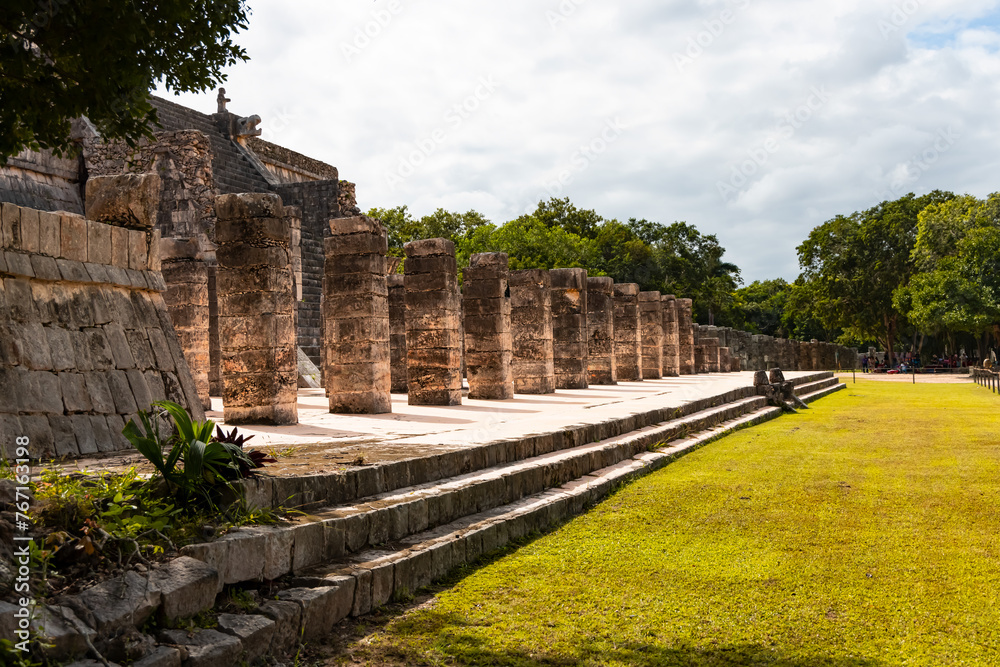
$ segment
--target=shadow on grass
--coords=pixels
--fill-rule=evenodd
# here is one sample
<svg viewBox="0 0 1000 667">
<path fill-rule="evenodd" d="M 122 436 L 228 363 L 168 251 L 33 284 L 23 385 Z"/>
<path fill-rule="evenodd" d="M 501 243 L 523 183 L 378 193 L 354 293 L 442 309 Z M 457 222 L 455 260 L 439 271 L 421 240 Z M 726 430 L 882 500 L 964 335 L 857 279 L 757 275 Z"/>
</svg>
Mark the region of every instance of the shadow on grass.
<svg viewBox="0 0 1000 667">
<path fill-rule="evenodd" d="M 719 646 L 666 646 L 649 643 L 593 638 L 576 643 L 569 651 L 547 652 L 490 647 L 484 638 L 464 632 L 459 628 L 471 625 L 453 613 L 445 614 L 422 609 L 412 626 L 397 628 L 396 636 L 402 639 L 400 643 L 360 651 L 352 659 L 365 664 L 396 665 L 452 665 L 524 667 L 547 667 L 614 664 L 641 667 L 719 667 L 752 666 L 797 667 L 881 667 L 887 663 L 875 659 L 814 655 L 796 656 L 759 644 L 738 644 Z M 408 630 L 419 633 L 431 633 L 446 629 L 448 634 L 438 638 L 428 650 L 406 646 Z"/>
</svg>

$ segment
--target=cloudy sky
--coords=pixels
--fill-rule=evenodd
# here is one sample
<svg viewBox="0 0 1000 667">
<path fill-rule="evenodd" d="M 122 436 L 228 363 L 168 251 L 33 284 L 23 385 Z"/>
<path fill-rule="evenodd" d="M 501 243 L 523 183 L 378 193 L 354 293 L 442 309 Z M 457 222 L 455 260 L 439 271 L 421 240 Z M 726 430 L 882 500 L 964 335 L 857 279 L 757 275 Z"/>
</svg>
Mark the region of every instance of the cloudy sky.
<svg viewBox="0 0 1000 667">
<path fill-rule="evenodd" d="M 795 0 L 508 0 L 502 3 L 461 0 L 251 0 L 250 29 L 237 37 L 252 59 L 230 69 L 226 87 L 232 112 L 262 116 L 263 137 L 339 167 L 341 178 L 355 182 L 361 208 L 407 205 L 418 216 L 442 207 L 451 210 L 476 209 L 498 224 L 534 208 L 539 200 L 558 195 L 610 218 L 686 221 L 718 237 L 746 280 L 798 276 L 795 248 L 817 223 L 909 193 L 943 189 L 983 196 L 1000 188 L 1000 1 L 996 0 Z M 208 114 L 215 110 L 215 93 L 177 99 Z"/>
</svg>

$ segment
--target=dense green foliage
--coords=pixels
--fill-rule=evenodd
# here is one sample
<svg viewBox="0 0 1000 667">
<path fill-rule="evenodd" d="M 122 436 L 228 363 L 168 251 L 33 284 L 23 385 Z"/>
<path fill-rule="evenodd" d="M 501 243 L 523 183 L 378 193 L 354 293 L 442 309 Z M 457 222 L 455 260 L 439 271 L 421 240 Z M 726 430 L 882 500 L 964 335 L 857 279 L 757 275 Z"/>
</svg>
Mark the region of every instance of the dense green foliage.
<svg viewBox="0 0 1000 667">
<path fill-rule="evenodd" d="M 70 149 L 70 119 L 85 115 L 107 139 L 123 139 L 131 144 L 150 134 L 157 117 L 147 95 L 161 81 L 173 92 L 203 92 L 224 80 L 223 68 L 248 57 L 230 36 L 247 26 L 247 11 L 244 0 L 209 0 L 195 3 L 172 0 L 119 2 L 104 0 L 4 0 L 0 12 L 0 163 L 26 148 L 49 148 L 61 153 Z"/>
<path fill-rule="evenodd" d="M 852 667 L 892 665 L 996 665 L 1000 656 L 1000 574 L 997 570 L 1000 490 L 1000 452 L 994 435 L 1000 426 L 1000 398 L 973 384 L 914 384 L 861 380 L 845 390 L 811 405 L 812 409 L 730 435 L 619 491 L 584 515 L 511 554 L 450 580 L 455 585 L 385 625 L 363 633 L 333 664 L 564 665 L 760 665 Z"/>
</svg>

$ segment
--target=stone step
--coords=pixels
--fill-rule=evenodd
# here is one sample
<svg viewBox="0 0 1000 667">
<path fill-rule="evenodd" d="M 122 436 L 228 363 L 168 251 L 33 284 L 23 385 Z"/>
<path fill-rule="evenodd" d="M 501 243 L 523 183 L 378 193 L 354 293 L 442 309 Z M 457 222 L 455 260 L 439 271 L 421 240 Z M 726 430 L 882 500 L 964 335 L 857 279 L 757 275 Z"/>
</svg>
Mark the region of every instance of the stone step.
<svg viewBox="0 0 1000 667">
<path fill-rule="evenodd" d="M 719 405 L 757 396 L 754 387 L 746 386 L 716 396 L 693 401 L 677 409 L 657 409 L 630 414 L 609 420 L 573 425 L 556 431 L 491 442 L 473 447 L 464 447 L 430 456 L 421 456 L 336 472 L 294 477 L 259 477 L 244 481 L 248 503 L 263 507 L 301 507 L 311 511 L 321 507 L 349 504 L 359 499 L 481 470 L 491 467 L 615 437 L 684 417 Z M 818 372 L 792 379 L 796 387 L 832 378 L 830 372 Z"/>
<path fill-rule="evenodd" d="M 271 580 L 290 572 L 297 573 L 324 562 L 449 523 L 464 516 L 487 511 L 558 486 L 633 457 L 662 442 L 673 440 L 687 433 L 697 433 L 766 407 L 766 398 L 754 395 L 602 440 L 522 458 L 440 480 L 373 494 L 353 502 L 332 505 L 315 510 L 292 526 L 252 528 L 233 532 L 214 542 L 186 546 L 181 553 L 205 561 L 220 571 L 219 586 L 262 578 Z M 807 392 L 820 391 L 833 378 L 800 385 Z M 245 558 L 254 552 L 265 554 L 263 559 Z"/>
<path fill-rule="evenodd" d="M 143 577 L 131 572 L 46 607 L 47 632 L 52 638 L 51 658 L 80 655 L 89 643 L 154 615 L 166 619 L 182 617 L 209 607 L 222 583 L 275 578 L 293 570 L 299 574 L 273 599 L 262 604 L 257 614 L 244 616 L 218 615 L 218 630 L 162 631 L 157 637 L 159 645 L 136 665 L 175 664 L 185 655 L 190 664 L 228 666 L 269 654 L 284 655 L 302 641 L 315 641 L 331 633 L 337 623 L 348 616 L 364 614 L 394 598 L 401 598 L 520 537 L 551 528 L 601 499 L 623 483 L 646 474 L 726 434 L 782 414 L 754 394 L 599 442 L 573 447 L 427 485 L 377 495 L 349 507 L 329 508 L 330 513 L 349 512 L 365 531 L 355 531 L 358 549 L 349 551 L 346 542 L 350 527 L 337 522 L 344 516 L 316 517 L 291 527 L 263 527 L 240 530 L 211 543 L 213 550 L 174 560 Z M 435 526 L 408 523 L 420 495 L 427 504 L 430 492 L 465 506 L 451 510 L 454 517 Z M 494 506 L 472 505 L 496 479 L 513 480 L 522 477 L 521 496 Z M 845 387 L 827 373 L 806 377 L 795 389 L 807 402 Z M 400 537 L 372 545 L 372 526 L 392 526 L 389 516 L 408 518 Z M 16 608 L 0 603 L 0 626 L 11 626 Z M 346 543 L 338 555 L 323 551 L 329 536 Z M 325 557 L 310 568 L 299 559 L 310 550 Z M 529 485 L 541 472 L 543 488 L 533 493 Z M 564 481 L 559 475 L 574 470 L 588 471 Z M 632 451 L 631 455 L 614 462 L 615 456 Z"/>
</svg>

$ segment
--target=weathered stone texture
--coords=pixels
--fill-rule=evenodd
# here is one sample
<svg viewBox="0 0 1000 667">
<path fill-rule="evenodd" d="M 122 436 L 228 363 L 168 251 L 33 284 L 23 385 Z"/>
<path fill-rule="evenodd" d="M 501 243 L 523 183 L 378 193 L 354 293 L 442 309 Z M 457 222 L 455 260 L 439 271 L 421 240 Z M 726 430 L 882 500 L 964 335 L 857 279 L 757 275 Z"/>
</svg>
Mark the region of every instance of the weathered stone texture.
<svg viewBox="0 0 1000 667">
<path fill-rule="evenodd" d="M 550 270 L 553 329 L 553 350 L 556 385 L 558 389 L 583 389 L 588 387 L 588 342 L 589 334 L 587 322 L 587 273 L 585 269 L 569 268 Z"/>
<path fill-rule="evenodd" d="M 285 222 L 280 198 L 275 195 L 242 194 L 221 196 L 216 200 L 217 224 L 218 294 L 224 412 L 227 424 L 297 424 L 297 362 L 289 228 Z"/>
<path fill-rule="evenodd" d="M 141 174 L 131 173 L 111 176 L 92 176 L 87 180 L 85 201 L 87 219 L 109 223 L 122 227 L 146 230 L 152 229 L 156 222 L 160 199 L 161 182 L 159 176 L 154 173 Z"/>
<path fill-rule="evenodd" d="M 509 278 L 513 351 L 513 371 L 514 389 L 516 393 L 537 394 L 551 393 L 555 391 L 555 378 L 553 344 L 553 328 L 551 304 L 551 278 L 548 271 L 537 269 L 510 272 Z"/>
<path fill-rule="evenodd" d="M 179 341 L 189 368 L 203 408 L 210 409 L 210 391 L 209 376 L 211 368 L 209 331 L 209 304 L 208 269 L 195 239 L 161 239 L 160 250 L 162 271 L 167 288 L 164 297 Z"/>
<path fill-rule="evenodd" d="M 613 279 L 609 277 L 587 277 L 587 321 L 589 334 L 588 345 L 588 362 L 589 384 L 612 385 L 617 383 L 615 348 Z"/>
<path fill-rule="evenodd" d="M 74 456 L 119 450 L 129 446 L 121 432 L 126 421 L 154 400 L 170 399 L 188 408 L 198 419 L 203 417 L 202 407 L 160 292 L 166 288 L 159 269 L 158 234 L 114 227 L 75 215 L 41 212 L 4 203 L 0 208 L 0 353 L 0 417 L 5 429 L 31 437 L 34 456 Z M 124 250 L 118 258 L 106 246 L 117 237 L 122 247 L 136 250 L 133 262 Z"/>
<path fill-rule="evenodd" d="M 616 374 L 619 381 L 642 381 L 642 356 L 640 316 L 638 302 L 639 286 L 633 283 L 613 285 Z"/>
<path fill-rule="evenodd" d="M 696 368 L 694 342 L 694 335 L 692 317 L 692 301 L 688 299 L 677 299 L 679 349 L 680 365 L 680 374 L 685 375 L 697 373 Z"/>
<path fill-rule="evenodd" d="M 640 318 L 642 353 L 642 375 L 644 379 L 660 379 L 663 375 L 663 354 L 662 301 L 660 292 L 650 291 L 638 293 L 638 303 Z"/>
<path fill-rule="evenodd" d="M 508 288 L 508 256 L 504 253 L 484 253 L 471 255 L 469 267 L 463 270 L 464 355 L 470 399 L 490 399 L 503 400 L 513 398 L 514 388 L 512 367 L 513 347 L 511 324 L 511 305 Z"/>
<path fill-rule="evenodd" d="M 414 405 L 460 405 L 462 384 L 461 369 L 461 298 L 458 291 L 454 244 L 449 240 L 437 238 L 409 242 L 404 247 L 406 255 L 404 271 L 407 353 L 408 403 Z"/>
<path fill-rule="evenodd" d="M 675 295 L 662 295 L 662 304 L 663 308 L 662 315 L 663 345 L 663 376 L 675 377 L 680 374 L 680 362 L 679 333 L 677 317 L 677 304 Z"/>
<path fill-rule="evenodd" d="M 386 270 L 387 233 L 378 221 L 361 216 L 330 220 L 332 236 L 325 240 L 326 251 L 323 310 L 325 361 L 323 376 L 329 399 L 329 408 L 331 413 L 358 413 L 377 414 L 391 412 L 390 379 L 389 309 Z"/>
<path fill-rule="evenodd" d="M 404 276 L 395 272 L 387 277 L 390 336 L 390 390 L 394 393 L 407 393 L 407 359 L 405 313 L 405 297 Z"/>
</svg>

